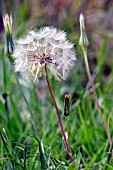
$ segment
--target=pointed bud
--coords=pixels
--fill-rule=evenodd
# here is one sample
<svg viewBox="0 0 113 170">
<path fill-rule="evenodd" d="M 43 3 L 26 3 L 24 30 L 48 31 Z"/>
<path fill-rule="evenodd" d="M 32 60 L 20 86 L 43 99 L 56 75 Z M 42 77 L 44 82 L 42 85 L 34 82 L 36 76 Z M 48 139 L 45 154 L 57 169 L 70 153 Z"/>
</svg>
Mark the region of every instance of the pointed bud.
<svg viewBox="0 0 113 170">
<path fill-rule="evenodd" d="M 13 20 L 12 19 L 12 15 L 9 16 L 7 13 L 3 18 L 3 22 L 6 35 L 11 34 L 12 34 L 12 26 Z"/>
<path fill-rule="evenodd" d="M 64 116 L 68 116 L 70 113 L 70 104 L 69 100 L 70 98 L 70 94 L 68 93 L 66 93 L 64 97 Z"/>
<path fill-rule="evenodd" d="M 6 46 L 6 50 L 7 54 L 11 54 L 13 52 L 14 46 L 12 36 L 12 26 L 13 20 L 12 19 L 12 15 L 10 15 L 6 14 L 3 18 L 3 22 L 6 35 L 7 42 Z"/>
<path fill-rule="evenodd" d="M 80 21 L 79 19 L 80 23 L 80 34 L 79 45 L 83 48 L 84 47 L 88 47 L 89 43 L 85 30 L 84 19 L 83 14 L 80 14 Z"/>
</svg>

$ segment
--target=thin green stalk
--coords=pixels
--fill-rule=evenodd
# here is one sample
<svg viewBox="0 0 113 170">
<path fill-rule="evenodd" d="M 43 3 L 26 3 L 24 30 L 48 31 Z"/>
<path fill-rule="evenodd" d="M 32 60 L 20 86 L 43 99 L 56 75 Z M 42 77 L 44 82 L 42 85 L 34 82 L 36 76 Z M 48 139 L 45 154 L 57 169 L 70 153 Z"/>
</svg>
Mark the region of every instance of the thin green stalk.
<svg viewBox="0 0 113 170">
<path fill-rule="evenodd" d="M 4 53 L 2 53 L 2 57 L 3 71 L 3 77 L 4 89 L 4 93 L 8 92 L 7 91 L 7 77 L 6 64 L 4 56 Z"/>
<path fill-rule="evenodd" d="M 57 104 L 55 99 L 51 85 L 49 79 L 46 66 L 45 65 L 46 79 L 47 83 L 51 96 L 52 100 L 54 104 L 54 108 L 55 107 L 58 119 L 62 133 L 63 139 L 68 153 L 70 160 L 70 162 L 73 162 L 73 160 L 71 152 L 68 141 L 67 140 L 64 129 L 61 117 L 60 116 L 60 112 L 59 112 Z"/>
<path fill-rule="evenodd" d="M 9 111 L 7 97 L 8 97 L 7 92 L 7 75 L 6 62 L 4 57 L 4 53 L 2 51 L 2 57 L 3 71 L 3 75 L 4 89 L 4 94 L 3 92 L 2 96 L 4 100 L 4 105 L 6 113 L 6 120 L 8 124 L 7 125 L 9 129 L 10 127 L 9 115 Z"/>
<path fill-rule="evenodd" d="M 40 140 L 40 136 L 39 133 L 38 128 L 34 119 L 32 111 L 28 102 L 23 92 L 19 81 L 15 72 L 14 73 L 16 80 L 17 83 L 21 93 L 27 106 L 29 110 L 31 121 L 32 124 L 36 132 L 36 133 L 38 140 Z"/>
<path fill-rule="evenodd" d="M 107 136 L 110 146 L 111 149 L 112 147 L 112 141 L 111 140 L 109 131 L 102 116 L 102 113 L 98 100 L 95 88 L 93 84 L 93 82 L 91 76 L 88 62 L 87 57 L 87 48 L 81 48 L 83 49 L 83 53 L 85 62 L 86 69 L 89 81 L 90 81 L 91 86 L 93 90 L 94 98 L 95 96 L 96 106 L 102 120 L 102 123 Z"/>
</svg>

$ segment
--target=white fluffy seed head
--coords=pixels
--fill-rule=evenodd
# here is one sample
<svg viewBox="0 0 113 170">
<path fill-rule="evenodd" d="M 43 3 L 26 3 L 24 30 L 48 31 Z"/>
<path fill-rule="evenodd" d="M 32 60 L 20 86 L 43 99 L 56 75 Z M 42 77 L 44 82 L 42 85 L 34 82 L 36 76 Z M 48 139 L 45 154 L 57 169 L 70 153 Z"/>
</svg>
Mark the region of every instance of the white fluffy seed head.
<svg viewBox="0 0 113 170">
<path fill-rule="evenodd" d="M 75 64 L 76 56 L 75 50 L 74 49 L 74 45 L 66 40 L 66 34 L 65 32 L 60 30 L 53 27 L 43 27 L 45 28 L 41 29 L 37 32 L 33 31 L 29 31 L 27 35 L 17 41 L 17 44 L 14 51 L 13 56 L 15 63 L 15 71 L 19 71 L 27 80 L 32 80 L 36 81 L 37 77 L 42 75 L 44 74 L 45 66 L 46 64 L 47 69 L 49 69 L 53 75 L 54 75 L 57 80 L 64 79 L 66 78 L 68 74 Z"/>
</svg>

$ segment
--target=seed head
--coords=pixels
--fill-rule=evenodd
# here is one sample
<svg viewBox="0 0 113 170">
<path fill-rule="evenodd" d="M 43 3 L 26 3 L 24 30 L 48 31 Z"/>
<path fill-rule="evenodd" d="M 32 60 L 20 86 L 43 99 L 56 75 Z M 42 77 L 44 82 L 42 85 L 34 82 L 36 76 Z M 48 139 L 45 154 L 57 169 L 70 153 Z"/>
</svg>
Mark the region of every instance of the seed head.
<svg viewBox="0 0 113 170">
<path fill-rule="evenodd" d="M 27 80 L 34 80 L 34 84 L 36 80 L 36 78 L 41 76 L 45 74 L 45 67 L 50 70 L 50 71 L 54 76 L 57 80 L 64 79 L 66 78 L 68 74 L 75 64 L 76 56 L 76 54 L 74 49 L 74 45 L 66 40 L 66 34 L 65 32 L 55 28 L 51 27 L 43 27 L 45 28 L 41 29 L 37 32 L 33 31 L 29 31 L 27 35 L 25 37 L 18 40 L 13 55 L 15 62 L 15 71 L 19 71 Z"/>
</svg>

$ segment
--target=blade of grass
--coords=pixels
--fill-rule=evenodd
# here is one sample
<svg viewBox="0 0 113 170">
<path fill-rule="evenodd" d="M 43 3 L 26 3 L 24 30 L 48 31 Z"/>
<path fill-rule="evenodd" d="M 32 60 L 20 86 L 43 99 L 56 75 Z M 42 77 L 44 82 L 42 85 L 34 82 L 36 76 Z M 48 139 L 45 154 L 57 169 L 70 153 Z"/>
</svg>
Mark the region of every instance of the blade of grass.
<svg viewBox="0 0 113 170">
<path fill-rule="evenodd" d="M 96 155 L 95 153 L 91 160 L 87 165 L 87 168 L 89 168 L 93 166 L 93 162 L 94 164 L 96 160 L 101 153 L 105 146 L 106 142 L 104 143 L 103 144 L 97 152 Z"/>
</svg>

